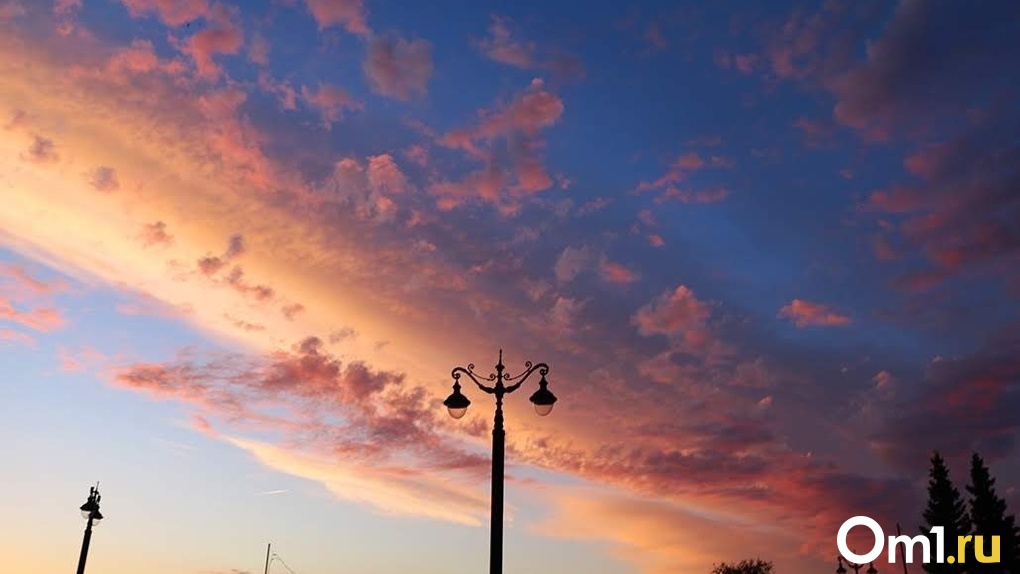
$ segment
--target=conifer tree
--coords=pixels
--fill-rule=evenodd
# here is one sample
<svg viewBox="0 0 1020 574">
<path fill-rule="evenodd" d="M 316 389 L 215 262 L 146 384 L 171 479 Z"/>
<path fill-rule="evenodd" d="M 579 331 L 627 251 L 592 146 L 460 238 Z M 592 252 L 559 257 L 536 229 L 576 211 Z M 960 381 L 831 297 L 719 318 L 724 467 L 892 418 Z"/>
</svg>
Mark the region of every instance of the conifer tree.
<svg viewBox="0 0 1020 574">
<path fill-rule="evenodd" d="M 1008 514 L 1005 500 L 997 496 L 995 488 L 995 480 L 979 454 L 974 453 L 971 460 L 970 483 L 966 488 L 969 494 L 970 517 L 972 522 L 974 535 L 981 535 L 983 539 L 982 544 L 985 556 L 992 552 L 992 536 L 1000 536 L 1000 563 L 978 564 L 971 551 L 968 561 L 974 561 L 969 570 L 975 574 L 1018 574 L 1018 543 L 1020 543 L 1020 532 L 1015 523 L 1015 516 Z"/>
<path fill-rule="evenodd" d="M 923 565 L 923 570 L 929 574 L 970 574 L 968 567 L 972 565 L 972 559 L 963 564 L 948 564 L 948 558 L 957 554 L 957 536 L 970 534 L 971 526 L 964 502 L 959 491 L 952 483 L 946 463 L 939 453 L 935 451 L 931 459 L 928 490 L 928 502 L 923 514 L 924 523 L 921 527 L 921 532 L 929 538 L 932 562 Z M 944 527 L 945 553 L 946 563 L 938 564 L 936 560 L 937 537 L 929 531 L 935 526 Z"/>
</svg>

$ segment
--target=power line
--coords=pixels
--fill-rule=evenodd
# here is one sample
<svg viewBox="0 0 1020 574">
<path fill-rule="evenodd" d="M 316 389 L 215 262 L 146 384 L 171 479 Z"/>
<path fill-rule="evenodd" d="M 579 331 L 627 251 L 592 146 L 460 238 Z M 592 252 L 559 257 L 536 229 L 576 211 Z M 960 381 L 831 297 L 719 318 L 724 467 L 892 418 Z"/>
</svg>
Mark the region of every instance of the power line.
<svg viewBox="0 0 1020 574">
<path fill-rule="evenodd" d="M 296 574 L 293 569 L 290 568 L 286 563 L 279 555 L 274 552 L 272 555 L 272 560 L 274 560 L 278 561 L 292 574 Z"/>
</svg>

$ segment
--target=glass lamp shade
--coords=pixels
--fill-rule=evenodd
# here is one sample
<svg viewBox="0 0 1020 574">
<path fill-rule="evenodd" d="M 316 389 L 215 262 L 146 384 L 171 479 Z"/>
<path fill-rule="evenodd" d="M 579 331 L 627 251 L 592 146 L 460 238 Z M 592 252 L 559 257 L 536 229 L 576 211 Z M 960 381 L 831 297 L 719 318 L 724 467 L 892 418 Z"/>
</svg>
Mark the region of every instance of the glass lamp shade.
<svg viewBox="0 0 1020 574">
<path fill-rule="evenodd" d="M 450 416 L 455 419 L 459 419 L 464 416 L 470 404 L 470 400 L 460 392 L 460 384 L 455 382 L 452 393 L 443 403 L 448 409 Z"/>
<path fill-rule="evenodd" d="M 546 405 L 541 405 L 535 404 L 534 406 L 536 413 L 540 416 L 546 416 L 551 413 L 554 405 L 550 404 Z"/>
<path fill-rule="evenodd" d="M 81 512 L 83 519 L 87 520 L 91 517 L 93 522 L 93 526 L 98 526 L 104 517 L 98 509 L 92 511 L 86 510 L 82 510 Z"/>
<path fill-rule="evenodd" d="M 547 416 L 552 410 L 557 398 L 547 387 L 548 384 L 544 377 L 539 382 L 540 388 L 529 398 L 535 407 L 536 413 L 540 416 Z"/>
</svg>

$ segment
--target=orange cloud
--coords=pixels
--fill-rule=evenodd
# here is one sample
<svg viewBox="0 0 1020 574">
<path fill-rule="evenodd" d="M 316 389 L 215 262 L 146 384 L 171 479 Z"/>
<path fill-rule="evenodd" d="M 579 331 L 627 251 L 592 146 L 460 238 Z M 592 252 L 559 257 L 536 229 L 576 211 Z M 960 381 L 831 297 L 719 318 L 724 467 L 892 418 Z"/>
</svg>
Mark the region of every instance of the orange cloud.
<svg viewBox="0 0 1020 574">
<path fill-rule="evenodd" d="M 606 489 L 582 488 L 553 488 L 541 494 L 554 510 L 551 517 L 534 527 L 537 532 L 547 536 L 579 540 L 599 539 L 609 542 L 614 556 L 636 565 L 642 574 L 673 574 L 677 572 L 710 572 L 723 556 L 731 556 L 738 547 L 743 557 L 766 556 L 773 561 L 778 569 L 795 570 L 794 566 L 805 569 L 815 565 L 811 557 L 799 557 L 785 549 L 799 546 L 796 537 L 765 519 L 755 520 L 751 516 L 727 515 L 705 507 L 692 500 L 675 501 L 644 498 Z"/>
<path fill-rule="evenodd" d="M 780 309 L 777 317 L 791 320 L 799 328 L 805 328 L 811 326 L 845 326 L 851 324 L 851 319 L 834 311 L 825 305 L 806 301 L 799 299 L 795 299 Z"/>
<path fill-rule="evenodd" d="M 278 471 L 320 483 L 336 498 L 369 505 L 373 509 L 389 515 L 422 517 L 447 521 L 468 526 L 482 526 L 488 515 L 488 494 L 476 484 L 450 480 L 448 476 L 438 476 L 430 472 L 410 472 L 406 466 L 385 466 L 353 462 L 345 458 L 308 455 L 255 440 L 227 437 L 228 442 L 248 452 L 265 465 Z"/>
</svg>

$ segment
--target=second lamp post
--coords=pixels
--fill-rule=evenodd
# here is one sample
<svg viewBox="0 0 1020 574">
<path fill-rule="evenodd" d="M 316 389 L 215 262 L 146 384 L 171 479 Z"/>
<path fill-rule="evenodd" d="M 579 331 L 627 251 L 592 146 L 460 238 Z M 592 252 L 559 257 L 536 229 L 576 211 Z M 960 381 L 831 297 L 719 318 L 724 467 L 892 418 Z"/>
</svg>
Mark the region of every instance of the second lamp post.
<svg viewBox="0 0 1020 574">
<path fill-rule="evenodd" d="M 97 487 L 90 487 L 90 492 L 87 501 L 80 508 L 82 517 L 87 520 L 77 570 L 77 574 L 84 574 L 87 557 L 93 528 L 94 524 L 97 524 L 104 518 L 100 511 L 99 503 L 101 498 Z"/>
<path fill-rule="evenodd" d="M 475 364 L 468 364 L 467 368 L 457 367 L 451 372 L 454 380 L 453 392 L 443 403 L 448 409 L 451 416 L 456 419 L 463 417 L 470 403 L 469 399 L 461 393 L 460 379 L 462 375 L 466 375 L 485 393 L 494 395 L 496 402 L 493 437 L 491 516 L 490 574 L 502 574 L 503 512 L 503 496 L 505 441 L 505 434 L 502 408 L 504 395 L 514 392 L 536 371 L 540 374 L 539 388 L 529 397 L 537 413 L 541 416 L 549 415 L 557 399 L 547 387 L 546 377 L 550 368 L 544 363 L 533 364 L 529 361 L 525 362 L 525 371 L 513 377 L 504 372 L 505 367 L 502 363 L 502 349 L 499 350 L 499 360 L 495 366 L 496 372 L 489 375 L 482 380 L 493 382 L 492 387 L 482 383 L 478 374 L 474 372 Z"/>
</svg>

